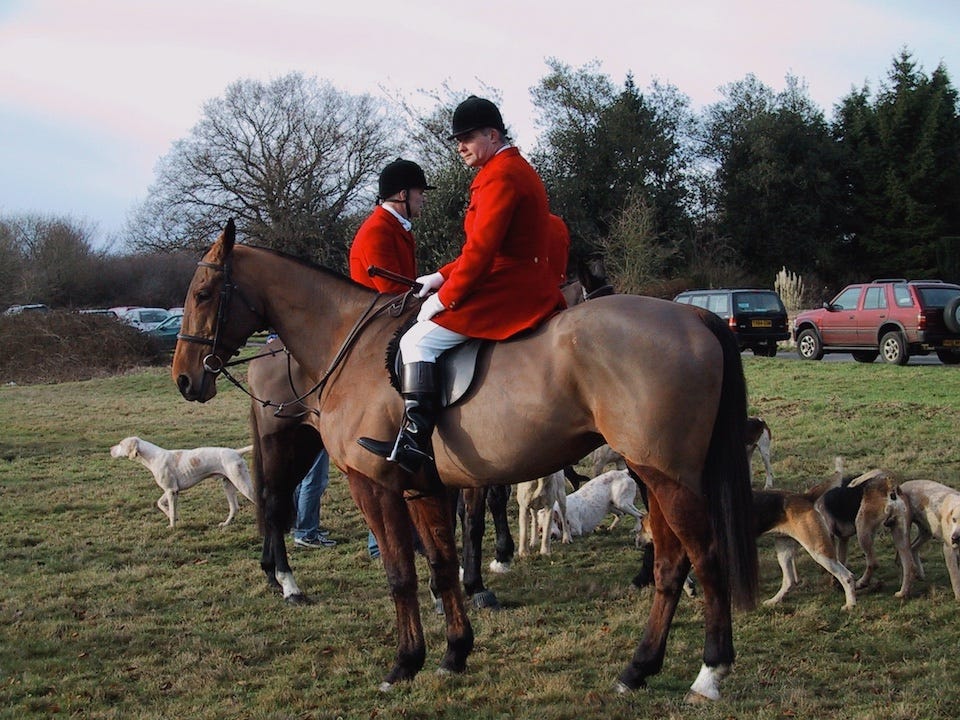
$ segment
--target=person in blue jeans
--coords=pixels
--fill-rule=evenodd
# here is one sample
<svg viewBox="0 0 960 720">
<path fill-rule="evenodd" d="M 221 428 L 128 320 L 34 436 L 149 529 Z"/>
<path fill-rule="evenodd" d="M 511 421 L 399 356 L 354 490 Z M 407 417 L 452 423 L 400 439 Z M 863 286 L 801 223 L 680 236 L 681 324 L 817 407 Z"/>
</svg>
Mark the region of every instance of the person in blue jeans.
<svg viewBox="0 0 960 720">
<path fill-rule="evenodd" d="M 321 497 L 329 484 L 329 457 L 326 450 L 321 450 L 310 469 L 294 491 L 294 503 L 297 509 L 297 515 L 294 530 L 294 545 L 306 548 L 328 548 L 337 545 L 336 541 L 329 537 L 329 531 L 320 526 Z"/>
</svg>

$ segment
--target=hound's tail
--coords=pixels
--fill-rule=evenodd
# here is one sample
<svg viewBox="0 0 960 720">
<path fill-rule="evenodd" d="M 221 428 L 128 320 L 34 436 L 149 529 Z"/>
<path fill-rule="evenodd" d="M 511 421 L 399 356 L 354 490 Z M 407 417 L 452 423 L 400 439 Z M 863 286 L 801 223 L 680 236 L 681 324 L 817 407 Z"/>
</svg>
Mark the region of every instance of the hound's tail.
<svg viewBox="0 0 960 720">
<path fill-rule="evenodd" d="M 747 392 L 738 342 L 724 321 L 712 313 L 703 312 L 701 318 L 720 342 L 723 353 L 723 375 L 719 405 L 704 470 L 703 484 L 721 560 L 725 564 L 733 605 L 741 609 L 755 608 L 758 592 L 758 560 L 753 515 L 753 506 L 750 471 L 744 449 L 744 441 L 747 416 Z"/>
<path fill-rule="evenodd" d="M 237 448 L 236 451 L 242 455 L 247 454 L 252 452 L 254 448 L 252 444 L 241 448 Z"/>
</svg>

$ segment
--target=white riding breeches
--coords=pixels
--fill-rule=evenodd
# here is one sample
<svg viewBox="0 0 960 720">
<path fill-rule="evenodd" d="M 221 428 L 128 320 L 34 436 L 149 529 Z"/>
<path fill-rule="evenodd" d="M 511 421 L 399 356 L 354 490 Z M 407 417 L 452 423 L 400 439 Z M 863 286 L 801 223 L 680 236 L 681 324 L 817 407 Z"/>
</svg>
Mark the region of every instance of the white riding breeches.
<svg viewBox="0 0 960 720">
<path fill-rule="evenodd" d="M 435 363 L 439 355 L 445 351 L 468 340 L 470 337 L 447 329 L 430 320 L 416 322 L 400 339 L 399 345 L 404 365 L 415 362 L 424 362 Z"/>
</svg>

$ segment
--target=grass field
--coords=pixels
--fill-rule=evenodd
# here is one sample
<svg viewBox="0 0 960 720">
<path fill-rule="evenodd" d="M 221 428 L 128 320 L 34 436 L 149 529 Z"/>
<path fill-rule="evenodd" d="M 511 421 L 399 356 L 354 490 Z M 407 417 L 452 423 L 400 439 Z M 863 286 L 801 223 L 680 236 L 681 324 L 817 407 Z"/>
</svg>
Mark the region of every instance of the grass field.
<svg viewBox="0 0 960 720">
<path fill-rule="evenodd" d="M 735 615 L 738 660 L 720 702 L 706 707 L 687 707 L 681 702 L 700 665 L 703 629 L 699 600 L 683 599 L 677 612 L 664 669 L 645 690 L 621 698 L 610 688 L 638 642 L 650 603 L 650 592 L 631 588 L 640 553 L 632 547 L 630 522 L 514 564 L 511 574 L 485 578 L 506 606 L 503 612 L 471 611 L 478 644 L 464 676 L 434 676 L 444 643 L 442 619 L 424 610 L 428 655 L 426 668 L 416 680 L 385 695 L 375 691 L 395 653 L 394 611 L 380 566 L 366 558 L 366 530 L 336 474 L 324 499 L 323 521 L 339 544 L 331 550 L 292 550 L 298 581 L 317 603 L 293 608 L 268 591 L 258 564 L 260 544 L 250 503 L 244 503 L 233 526 L 220 530 L 227 503 L 215 482 L 203 483 L 181 497 L 181 524 L 172 532 L 154 504 L 161 492 L 142 465 L 109 457 L 109 446 L 132 433 L 169 448 L 214 444 L 239 447 L 248 443 L 246 397 L 228 386 L 207 406 L 185 403 L 162 368 L 71 384 L 0 387 L 0 525 L 3 535 L 3 591 L 0 595 L 0 718 L 538 718 L 954 718 L 960 705 L 957 608 L 938 549 L 927 551 L 927 580 L 917 582 L 915 598 L 895 600 L 900 575 L 887 537 L 878 543 L 880 585 L 862 596 L 853 612 L 841 611 L 842 595 L 805 554 L 798 562 L 805 584 L 779 606 Z M 838 454 L 852 473 L 882 466 L 906 478 L 930 478 L 960 487 L 960 370 L 947 367 L 808 363 L 745 356 L 752 413 L 763 415 L 773 429 L 773 461 L 778 486 L 801 489 L 828 475 Z M 770 540 L 761 538 L 761 597 L 773 595 L 780 580 Z M 863 556 L 854 548 L 849 566 L 859 575 Z"/>
</svg>

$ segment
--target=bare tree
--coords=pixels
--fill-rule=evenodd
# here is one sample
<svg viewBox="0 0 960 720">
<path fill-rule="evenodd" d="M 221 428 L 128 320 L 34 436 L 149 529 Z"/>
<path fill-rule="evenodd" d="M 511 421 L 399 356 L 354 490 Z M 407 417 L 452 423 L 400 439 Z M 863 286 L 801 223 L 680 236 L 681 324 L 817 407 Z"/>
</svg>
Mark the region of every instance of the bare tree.
<svg viewBox="0 0 960 720">
<path fill-rule="evenodd" d="M 235 218 L 240 232 L 260 244 L 324 262 L 343 257 L 344 232 L 338 226 L 369 187 L 386 161 L 396 154 L 391 145 L 393 124 L 379 103 L 367 95 L 353 96 L 337 90 L 328 83 L 293 73 L 266 84 L 251 80 L 241 80 L 228 87 L 225 96 L 205 104 L 202 118 L 188 137 L 175 143 L 169 154 L 161 159 L 147 199 L 128 228 L 128 244 L 139 250 L 198 249 L 207 246 L 229 217 Z"/>
<path fill-rule="evenodd" d="M 97 274 L 97 265 L 101 257 L 92 250 L 91 239 L 95 233 L 95 228 L 86 223 L 62 217 L 27 214 L 0 219 L 0 260 L 5 266 L 0 277 L 4 278 L 3 298 L 9 302 L 42 302 L 55 307 L 74 307 L 83 303 L 90 284 Z"/>
</svg>

